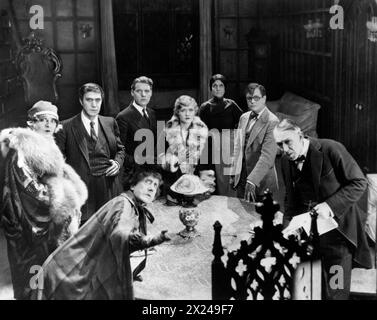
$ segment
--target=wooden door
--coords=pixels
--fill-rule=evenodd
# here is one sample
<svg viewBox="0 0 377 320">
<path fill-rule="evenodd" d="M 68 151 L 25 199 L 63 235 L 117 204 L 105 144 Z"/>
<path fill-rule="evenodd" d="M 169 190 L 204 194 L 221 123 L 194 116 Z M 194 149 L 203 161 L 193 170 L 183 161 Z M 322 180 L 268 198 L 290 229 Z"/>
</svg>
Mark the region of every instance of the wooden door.
<svg viewBox="0 0 377 320">
<path fill-rule="evenodd" d="M 341 134 L 342 140 L 348 149 L 364 171 L 375 172 L 377 168 L 376 159 L 376 152 L 377 148 L 376 137 L 376 115 L 377 111 L 376 104 L 376 74 L 377 70 L 375 61 L 377 57 L 376 52 L 377 43 L 368 40 L 368 34 L 366 24 L 376 12 L 373 1 L 369 0 L 363 0 L 361 1 L 354 1 L 351 7 L 345 13 L 345 28 L 341 39 L 342 45 L 341 56 L 336 60 L 341 63 L 342 69 L 341 76 L 339 80 L 340 91 L 339 106 L 341 120 Z"/>
</svg>

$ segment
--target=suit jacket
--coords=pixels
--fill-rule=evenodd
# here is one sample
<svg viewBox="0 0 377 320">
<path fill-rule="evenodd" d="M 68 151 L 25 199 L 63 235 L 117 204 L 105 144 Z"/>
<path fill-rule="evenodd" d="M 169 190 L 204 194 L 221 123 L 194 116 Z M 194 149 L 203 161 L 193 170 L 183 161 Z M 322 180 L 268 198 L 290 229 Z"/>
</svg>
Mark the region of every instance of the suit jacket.
<svg viewBox="0 0 377 320">
<path fill-rule="evenodd" d="M 153 109 L 147 107 L 147 112 L 150 119 L 150 124 L 131 103 L 129 106 L 124 109 L 116 116 L 116 120 L 118 124 L 120 132 L 120 138 L 123 144 L 126 148 L 126 152 L 125 167 L 128 168 L 133 167 L 135 162 L 134 157 L 134 152 L 137 147 L 143 142 L 141 141 L 135 141 L 134 137 L 137 130 L 142 129 L 150 129 L 153 134 L 153 147 L 156 147 L 157 123 L 155 113 Z"/>
<path fill-rule="evenodd" d="M 85 135 L 85 128 L 81 120 L 81 113 L 73 117 L 62 122 L 63 130 L 58 131 L 55 138 L 57 144 L 66 158 L 66 162 L 72 166 L 80 176 L 87 186 L 89 183 L 90 167 L 88 150 Z M 125 154 L 124 147 L 120 140 L 118 127 L 114 118 L 110 117 L 98 116 L 98 120 L 107 140 L 110 152 L 110 158 L 118 162 L 121 168 L 123 165 Z M 117 192 L 121 191 L 120 182 L 117 175 L 113 179 L 117 185 L 113 192 Z"/>
<path fill-rule="evenodd" d="M 318 202 L 326 202 L 332 210 L 339 225 L 338 229 L 343 236 L 352 244 L 353 248 L 357 249 L 354 256 L 354 260 L 364 267 L 371 267 L 370 255 L 362 221 L 365 221 L 364 213 L 358 206 L 356 202 L 360 199 L 367 187 L 367 181 L 361 170 L 356 162 L 342 144 L 332 140 L 310 138 L 309 150 L 313 183 Z M 297 203 L 294 196 L 293 181 L 290 168 L 290 163 L 287 156 L 283 155 L 281 159 L 283 178 L 286 186 L 285 209 L 285 217 L 289 218 L 303 212 L 297 212 L 296 207 Z"/>
<path fill-rule="evenodd" d="M 232 175 L 234 175 L 235 186 L 239 185 L 244 156 L 248 175 L 247 179 L 256 185 L 256 194 L 262 194 L 267 187 L 271 192 L 276 192 L 278 188 L 277 181 L 277 176 L 275 168 L 275 159 L 277 151 L 277 147 L 273 135 L 273 129 L 279 121 L 277 117 L 266 108 L 257 120 L 254 125 L 247 141 L 245 139 L 246 128 L 249 122 L 251 111 L 242 114 L 239 121 L 237 134 L 234 144 L 233 162 Z"/>
</svg>

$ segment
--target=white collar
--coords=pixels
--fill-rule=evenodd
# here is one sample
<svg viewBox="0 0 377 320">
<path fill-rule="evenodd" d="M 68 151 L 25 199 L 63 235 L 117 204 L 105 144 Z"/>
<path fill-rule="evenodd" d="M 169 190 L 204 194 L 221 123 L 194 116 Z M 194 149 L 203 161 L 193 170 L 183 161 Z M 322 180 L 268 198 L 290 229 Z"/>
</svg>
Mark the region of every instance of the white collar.
<svg viewBox="0 0 377 320">
<path fill-rule="evenodd" d="M 266 106 L 258 113 L 257 112 L 257 117 L 258 119 L 265 110 L 266 110 Z"/>
<path fill-rule="evenodd" d="M 309 139 L 305 138 L 303 138 L 303 148 L 301 156 L 302 155 L 306 157 L 304 158 L 306 158 L 308 151 L 310 142 Z"/>
<path fill-rule="evenodd" d="M 261 111 L 257 113 L 251 110 L 251 111 L 249 112 L 254 113 L 257 115 L 255 119 L 255 120 L 259 119 L 262 114 L 266 109 L 268 107 L 265 106 Z"/>
<path fill-rule="evenodd" d="M 85 115 L 83 111 L 81 113 L 81 120 L 85 128 L 89 135 L 90 135 L 90 131 L 91 127 L 90 124 L 93 120 L 94 124 L 94 129 L 97 135 L 98 135 L 98 116 L 97 116 L 92 120 L 91 120 Z"/>
<path fill-rule="evenodd" d="M 134 101 L 133 100 L 133 105 L 139 112 L 143 117 L 143 114 L 144 116 L 143 111 L 144 108 L 140 106 Z M 145 111 L 148 116 L 148 114 L 145 106 Z"/>
</svg>

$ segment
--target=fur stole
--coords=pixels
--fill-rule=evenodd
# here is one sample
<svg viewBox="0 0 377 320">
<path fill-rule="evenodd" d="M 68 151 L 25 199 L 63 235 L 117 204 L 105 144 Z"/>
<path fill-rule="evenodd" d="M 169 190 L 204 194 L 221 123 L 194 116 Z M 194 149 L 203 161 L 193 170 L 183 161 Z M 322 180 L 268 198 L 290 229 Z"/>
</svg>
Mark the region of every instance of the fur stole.
<svg viewBox="0 0 377 320">
<path fill-rule="evenodd" d="M 179 162 L 182 172 L 185 172 L 189 169 L 182 169 L 188 165 L 193 169 L 198 163 L 202 152 L 206 144 L 208 136 L 208 129 L 204 122 L 199 117 L 195 117 L 191 125 L 188 130 L 188 135 L 186 144 L 183 139 L 179 119 L 174 115 L 167 123 L 165 128 L 166 140 L 169 146 L 166 152 L 165 158 L 163 161 L 167 166 L 170 162 L 170 166 L 174 165 L 173 162 Z"/>
<path fill-rule="evenodd" d="M 88 194 L 86 185 L 72 167 L 65 163 L 64 157 L 52 138 L 50 139 L 27 128 L 11 128 L 0 131 L 0 141 L 2 145 L 2 150 L 4 154 L 4 143 L 8 148 L 17 151 L 17 166 L 27 172 L 30 177 L 45 189 L 47 189 L 47 198 L 50 216 L 53 223 L 51 236 L 60 244 L 66 238 L 74 232 L 78 230 L 81 216 L 80 211 L 81 207 L 86 201 Z"/>
<path fill-rule="evenodd" d="M 208 129 L 206 125 L 201 120 L 199 117 L 195 116 L 191 125 L 188 131 L 189 131 L 186 143 L 185 145 L 182 135 L 180 123 L 178 118 L 174 115 L 167 123 L 165 130 L 166 138 L 169 145 L 166 155 L 177 156 L 181 163 L 189 155 L 190 163 L 195 165 L 198 163 L 201 154 L 206 144 L 207 139 L 208 135 Z"/>
</svg>

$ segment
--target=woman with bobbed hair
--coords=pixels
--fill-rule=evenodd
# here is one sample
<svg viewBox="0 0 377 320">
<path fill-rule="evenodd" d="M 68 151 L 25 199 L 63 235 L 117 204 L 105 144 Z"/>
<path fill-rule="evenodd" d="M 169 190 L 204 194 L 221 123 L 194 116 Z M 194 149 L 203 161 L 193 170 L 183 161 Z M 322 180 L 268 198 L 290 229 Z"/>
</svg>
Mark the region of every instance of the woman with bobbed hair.
<svg viewBox="0 0 377 320">
<path fill-rule="evenodd" d="M 59 125 L 59 120 L 56 106 L 47 101 L 38 101 L 28 112 L 28 128 L 10 128 L 0 131 L 0 163 L 3 163 L 0 174 L 0 192 L 0 205 L 3 209 L 0 213 L 0 219 L 7 241 L 8 255 L 15 299 L 30 299 L 34 284 L 31 280 L 37 269 L 54 250 L 79 229 L 81 215 L 80 210 L 87 198 L 87 189 L 84 183 L 72 167 L 65 163 L 64 157 L 55 143 L 53 136 Z"/>
<path fill-rule="evenodd" d="M 164 170 L 164 184 L 167 195 L 168 204 L 174 204 L 178 202 L 178 196 L 170 190 L 170 186 L 183 174 L 197 174 L 203 176 L 212 174 L 206 170 L 199 170 L 207 168 L 199 165 L 200 156 L 206 145 L 208 134 L 208 129 L 204 122 L 197 116 L 199 108 L 194 98 L 187 95 L 182 95 L 176 99 L 172 118 L 167 123 L 164 132 L 166 139 L 166 153 L 159 155 L 160 162 Z M 211 185 L 210 181 L 205 181 L 206 186 L 210 187 L 210 191 L 214 191 L 213 186 L 214 180 Z"/>
<path fill-rule="evenodd" d="M 232 100 L 224 97 L 227 84 L 226 77 L 220 74 L 215 74 L 210 79 L 209 86 L 212 94 L 212 98 L 201 105 L 199 113 L 200 117 L 207 126 L 209 130 L 216 129 L 220 132 L 220 139 L 216 139 L 209 134 L 209 162 L 216 171 L 217 191 L 218 195 L 236 196 L 235 191 L 230 188 L 229 181 L 229 175 L 227 175 L 226 168 L 230 166 L 233 147 L 233 130 L 237 127 L 240 117 L 243 112 L 241 108 Z M 212 150 L 215 150 L 220 157 L 212 158 Z M 228 158 L 222 158 L 227 154 Z M 222 150 L 222 148 L 226 148 L 226 150 Z"/>
</svg>

